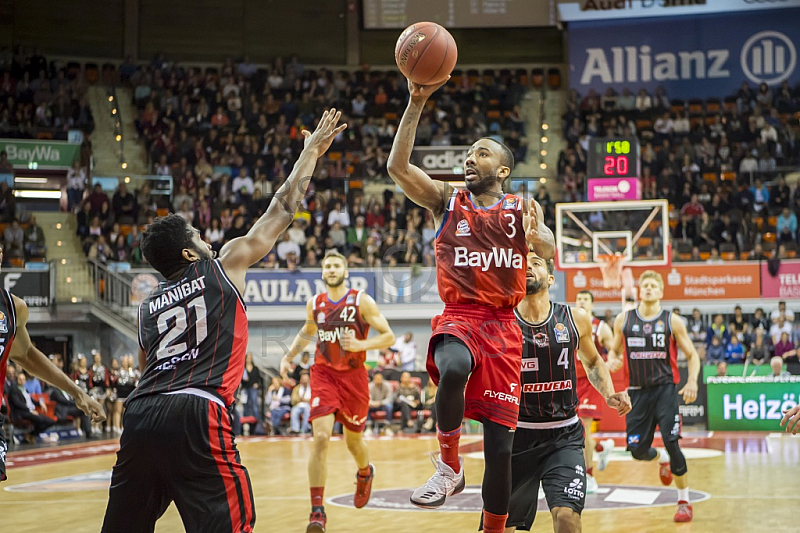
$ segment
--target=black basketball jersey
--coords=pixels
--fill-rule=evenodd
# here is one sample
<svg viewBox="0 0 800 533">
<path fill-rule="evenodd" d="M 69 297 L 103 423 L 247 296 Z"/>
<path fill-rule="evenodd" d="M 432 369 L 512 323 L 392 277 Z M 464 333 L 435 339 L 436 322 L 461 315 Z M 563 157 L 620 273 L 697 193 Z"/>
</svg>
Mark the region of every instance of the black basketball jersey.
<svg viewBox="0 0 800 533">
<path fill-rule="evenodd" d="M 670 312 L 664 309 L 653 319 L 645 320 L 639 315 L 638 310 L 634 309 L 625 312 L 623 327 L 624 343 L 629 381 L 631 387 L 641 388 L 679 382 L 679 375 L 676 362 L 677 356 L 677 351 L 671 329 Z"/>
<path fill-rule="evenodd" d="M 162 282 L 141 304 L 139 310 L 139 343 L 148 356 L 139 384 L 130 399 L 147 395 L 173 392 L 185 389 L 199 389 L 222 399 L 226 406 L 232 404 L 235 392 L 241 382 L 248 339 L 248 325 L 245 305 L 238 291 L 227 277 L 218 260 L 195 261 L 184 272 L 180 280 L 175 282 Z"/>
<path fill-rule="evenodd" d="M 515 314 L 523 334 L 523 353 L 521 369 L 522 397 L 519 416 L 519 421 L 523 423 L 546 423 L 563 421 L 576 417 L 576 409 L 578 402 L 576 387 L 576 356 L 579 344 L 579 334 L 573 320 L 571 309 L 568 305 L 552 302 L 549 317 L 541 324 L 533 324 L 523 319 L 515 309 Z"/>
<path fill-rule="evenodd" d="M 0 398 L 2 398 L 6 378 L 7 364 L 12 344 L 16 334 L 16 309 L 10 292 L 4 289 L 0 289 Z"/>
</svg>

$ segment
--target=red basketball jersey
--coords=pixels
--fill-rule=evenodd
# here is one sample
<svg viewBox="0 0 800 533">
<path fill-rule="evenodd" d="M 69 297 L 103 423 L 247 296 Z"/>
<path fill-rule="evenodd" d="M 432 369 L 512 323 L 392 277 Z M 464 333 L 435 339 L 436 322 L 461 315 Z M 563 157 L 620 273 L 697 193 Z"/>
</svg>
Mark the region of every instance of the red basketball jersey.
<svg viewBox="0 0 800 533">
<path fill-rule="evenodd" d="M 357 339 L 362 340 L 367 338 L 369 330 L 369 325 L 360 315 L 360 302 L 363 292 L 351 289 L 338 301 L 334 302 L 330 300 L 327 293 L 317 294 L 313 300 L 313 311 L 317 329 L 317 344 L 315 358 L 315 365 L 323 365 L 341 371 L 363 368 L 366 357 L 366 352 L 347 352 L 341 346 L 340 341 L 352 331 Z"/>
<path fill-rule="evenodd" d="M 598 335 L 604 321 L 596 317 L 592 317 L 592 337 L 599 354 L 600 354 L 605 361 L 607 358 L 607 350 L 603 345 Z M 582 363 L 577 367 L 577 375 L 579 379 L 588 378 Z"/>
<path fill-rule="evenodd" d="M 485 208 L 475 206 L 467 190 L 459 190 L 449 201 L 441 227 L 437 233 L 436 245 L 437 280 L 440 297 L 445 304 L 469 304 L 512 309 L 525 297 L 526 258 L 528 250 L 523 223 L 522 198 L 507 194 L 493 206 Z"/>
</svg>

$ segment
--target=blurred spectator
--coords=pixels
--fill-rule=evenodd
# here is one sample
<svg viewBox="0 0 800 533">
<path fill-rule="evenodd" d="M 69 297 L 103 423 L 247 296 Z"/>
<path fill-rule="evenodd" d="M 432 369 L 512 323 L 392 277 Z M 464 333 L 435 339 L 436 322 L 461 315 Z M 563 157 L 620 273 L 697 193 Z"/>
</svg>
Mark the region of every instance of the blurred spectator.
<svg viewBox="0 0 800 533">
<path fill-rule="evenodd" d="M 80 160 L 76 159 L 68 171 L 66 176 L 67 186 L 68 210 L 73 213 L 81 203 L 84 192 L 87 185 L 87 178 L 86 169 L 81 166 Z"/>
<path fill-rule="evenodd" d="M 14 169 L 12 164 L 8 161 L 7 152 L 3 149 L 0 153 L 0 174 L 14 174 Z"/>
<path fill-rule="evenodd" d="M 309 383 L 309 373 L 303 372 L 298 383 L 292 391 L 290 422 L 290 434 L 307 434 L 309 431 L 309 424 L 308 420 L 310 415 L 311 390 Z M 301 423 L 301 416 L 302 418 L 302 426 Z"/>
<path fill-rule="evenodd" d="M 749 351 L 748 358 L 753 364 L 759 365 L 769 360 L 773 352 L 770 342 L 770 338 L 767 334 L 765 329 L 761 328 L 755 330 L 754 339 Z"/>
<path fill-rule="evenodd" d="M 311 367 L 310 358 L 310 352 L 302 352 L 300 362 L 296 365 L 292 373 L 290 374 L 290 378 L 294 380 L 295 383 L 299 382 L 301 375 L 305 372 L 309 372 Z"/>
<path fill-rule="evenodd" d="M 725 349 L 725 358 L 728 363 L 733 364 L 743 363 L 745 359 L 745 350 L 743 344 L 740 343 L 738 338 L 736 335 L 732 335 Z"/>
<path fill-rule="evenodd" d="M 726 377 L 727 375 L 727 364 L 725 361 L 721 361 L 717 363 L 716 368 L 717 371 L 716 376 L 719 377 Z"/>
<path fill-rule="evenodd" d="M 416 384 L 412 383 L 410 372 L 402 372 L 399 384 L 394 396 L 395 399 L 393 407 L 395 411 L 399 410 L 401 414 L 401 431 L 408 433 L 414 431 L 414 422 L 411 418 L 411 411 L 419 408 L 421 404 L 420 401 L 420 391 Z"/>
<path fill-rule="evenodd" d="M 424 422 L 421 429 L 427 432 L 433 431 L 436 425 L 437 419 L 435 407 L 435 402 L 437 390 L 437 386 L 432 379 L 429 379 L 422 391 L 421 396 L 421 408 L 430 412 L 429 416 Z"/>
<path fill-rule="evenodd" d="M 402 338 L 398 338 L 391 350 L 397 353 L 399 369 L 405 371 L 414 371 L 417 357 L 417 346 L 413 339 L 413 334 L 410 332 L 406 332 Z"/>
<path fill-rule="evenodd" d="M 377 373 L 373 376 L 373 380 L 369 387 L 369 393 L 370 397 L 367 420 L 367 427 L 372 434 L 376 429 L 374 422 L 374 414 L 379 412 L 384 414 L 387 421 L 391 422 L 393 411 L 393 395 L 392 388 L 385 382 L 381 373 Z M 391 435 L 391 430 L 387 428 L 387 433 Z"/>
<path fill-rule="evenodd" d="M 795 346 L 791 339 L 791 335 L 785 331 L 783 331 L 780 336 L 780 340 L 775 345 L 774 350 L 774 354 L 776 357 L 780 357 L 786 362 L 797 362 L 798 360 L 797 351 Z"/>
<path fill-rule="evenodd" d="M 36 217 L 32 215 L 28 220 L 28 224 L 23 232 L 24 238 L 24 247 L 26 260 L 34 256 L 43 257 L 46 255 L 45 237 L 43 230 L 36 222 Z"/>
<path fill-rule="evenodd" d="M 729 332 L 724 323 L 724 318 L 722 314 L 716 314 L 714 317 L 713 322 L 708 328 L 706 336 L 706 341 L 707 345 L 710 344 L 713 338 L 717 337 L 721 342 L 723 349 L 729 340 Z"/>
<path fill-rule="evenodd" d="M 271 424 L 273 436 L 282 434 L 280 428 L 282 417 L 291 412 L 291 387 L 277 376 L 273 378 L 270 386 L 267 390 L 265 398 L 265 409 L 268 414 L 268 418 Z"/>
<path fill-rule="evenodd" d="M 778 309 L 774 310 L 770 315 L 770 319 L 773 324 L 778 322 L 778 320 L 782 317 L 786 322 L 793 323 L 795 318 L 795 314 L 793 310 L 787 308 L 785 301 L 780 301 L 778 305 Z"/>
<path fill-rule="evenodd" d="M 36 442 L 36 438 L 55 423 L 52 419 L 38 413 L 35 405 L 25 387 L 26 381 L 26 376 L 24 372 L 19 372 L 16 376 L 16 384 L 8 389 L 8 399 L 11 423 L 16 425 L 17 422 L 23 420 L 29 422 L 33 427 L 33 432 L 25 435 L 26 441 L 32 444 Z"/>
<path fill-rule="evenodd" d="M 113 197 L 112 202 L 112 208 L 115 215 L 115 220 L 121 224 L 135 224 L 138 211 L 135 196 L 127 190 L 127 186 L 123 180 L 120 180 L 118 188 Z"/>
<path fill-rule="evenodd" d="M 241 385 L 244 406 L 243 415 L 245 417 L 253 416 L 260 422 L 262 418 L 259 403 L 261 390 L 263 382 L 260 370 L 254 363 L 252 352 L 247 352 L 245 359 L 245 363 Z"/>
<path fill-rule="evenodd" d="M 797 239 L 798 222 L 795 213 L 791 211 L 788 207 L 784 207 L 781 212 L 781 215 L 777 219 L 777 230 L 779 243 L 795 242 Z"/>
<path fill-rule="evenodd" d="M 783 370 L 784 366 L 784 361 L 780 356 L 775 356 L 770 360 L 770 364 L 772 372 L 770 376 L 773 378 L 786 378 L 792 376 L 789 372 Z"/>
<path fill-rule="evenodd" d="M 721 338 L 715 335 L 711 337 L 710 343 L 706 349 L 706 359 L 707 363 L 712 364 L 725 360 L 725 352 L 726 346 L 721 343 Z"/>
<path fill-rule="evenodd" d="M 782 336 L 784 333 L 791 337 L 792 331 L 792 326 L 791 322 L 787 322 L 784 315 L 779 315 L 776 322 L 770 327 L 769 334 L 772 340 L 773 345 L 776 346 L 781 340 Z"/>
<path fill-rule="evenodd" d="M 19 224 L 18 220 L 14 219 L 4 230 L 4 254 L 10 257 L 24 257 L 24 233 Z"/>
<path fill-rule="evenodd" d="M 699 309 L 695 308 L 692 313 L 692 315 L 688 318 L 687 327 L 688 332 L 691 339 L 694 343 L 705 343 L 707 332 L 707 327 L 704 319 Z"/>
</svg>

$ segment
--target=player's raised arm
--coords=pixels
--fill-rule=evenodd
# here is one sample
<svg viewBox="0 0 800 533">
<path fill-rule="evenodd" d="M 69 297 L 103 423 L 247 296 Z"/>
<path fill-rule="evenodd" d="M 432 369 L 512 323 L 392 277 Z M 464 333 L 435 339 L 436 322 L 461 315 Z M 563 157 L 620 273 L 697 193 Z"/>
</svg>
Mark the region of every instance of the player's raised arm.
<svg viewBox="0 0 800 533">
<path fill-rule="evenodd" d="M 360 311 L 361 316 L 379 335 L 366 339 L 357 339 L 353 336 L 346 337 L 341 340 L 341 344 L 344 349 L 349 352 L 358 352 L 376 349 L 380 350 L 392 346 L 395 341 L 395 336 L 387 320 L 381 312 L 373 298 L 363 292 L 361 296 Z"/>
<path fill-rule="evenodd" d="M 419 205 L 431 211 L 435 217 L 439 217 L 444 211 L 446 203 L 452 193 L 452 187 L 443 182 L 434 180 L 418 167 L 410 163 L 410 158 L 414 145 L 416 131 L 424 106 L 430 95 L 447 82 L 447 80 L 437 85 L 423 86 L 408 81 L 410 96 L 409 103 L 403 115 L 394 139 L 387 163 L 387 169 L 390 176 L 402 189 L 406 196 Z"/>
<path fill-rule="evenodd" d="M 318 158 L 326 152 L 336 136 L 346 128 L 346 124 L 338 125 L 342 112 L 331 109 L 324 113 L 314 132 L 302 131 L 305 138 L 304 148 L 285 183 L 279 188 L 265 213 L 255 223 L 246 235 L 232 240 L 220 250 L 220 259 L 227 274 L 240 291 L 243 289 L 246 270 L 269 253 L 279 236 L 289 227 L 305 195 Z"/>
<path fill-rule="evenodd" d="M 698 391 L 698 379 L 701 365 L 699 357 L 686 329 L 686 325 L 678 315 L 672 313 L 670 316 L 670 322 L 673 336 L 678 347 L 683 351 L 687 358 L 688 362 L 688 376 L 686 384 L 678 393 L 682 395 L 685 403 L 691 403 L 696 400 Z"/>
<path fill-rule="evenodd" d="M 291 369 L 291 363 L 298 354 L 300 354 L 309 343 L 316 338 L 317 332 L 317 326 L 313 314 L 313 304 L 314 300 L 312 297 L 307 303 L 307 317 L 305 322 L 295 337 L 288 351 L 281 360 L 280 367 L 280 372 L 284 380 L 288 378 L 288 374 Z"/>
<path fill-rule="evenodd" d="M 19 364 L 25 371 L 70 394 L 75 400 L 76 406 L 96 423 L 104 421 L 106 417 L 103 407 L 80 388 L 63 372 L 57 367 L 39 350 L 32 343 L 27 330 L 27 322 L 29 314 L 27 306 L 23 300 L 13 295 L 17 323 L 16 328 L 16 335 L 10 349 L 9 358 Z"/>
<path fill-rule="evenodd" d="M 630 399 L 625 391 L 616 393 L 608 368 L 598 352 L 592 337 L 592 328 L 591 319 L 585 310 L 578 308 L 572 308 L 573 317 L 580 336 L 578 355 L 586 371 L 587 376 L 590 382 L 604 398 L 610 407 L 615 408 L 620 416 L 627 414 L 631 409 Z"/>
<path fill-rule="evenodd" d="M 526 207 L 526 211 L 523 216 L 523 222 L 526 233 L 526 239 L 532 250 L 538 256 L 548 260 L 553 259 L 555 255 L 555 239 L 553 233 L 545 224 L 545 219 L 543 209 L 535 199 L 531 199 Z"/>
</svg>

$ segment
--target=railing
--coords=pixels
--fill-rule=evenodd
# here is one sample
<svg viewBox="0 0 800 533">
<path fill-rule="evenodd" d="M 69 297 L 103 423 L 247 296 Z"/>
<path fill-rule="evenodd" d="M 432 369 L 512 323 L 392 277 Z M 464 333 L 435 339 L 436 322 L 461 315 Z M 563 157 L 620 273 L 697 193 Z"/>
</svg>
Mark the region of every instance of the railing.
<svg viewBox="0 0 800 533">
<path fill-rule="evenodd" d="M 131 301 L 132 280 L 127 276 L 121 274 L 108 266 L 89 260 L 88 266 L 94 289 L 94 302 L 102 306 L 105 310 L 114 315 L 119 319 L 132 325 L 136 322 L 137 307 Z"/>
<path fill-rule="evenodd" d="M 75 262 L 63 260 L 52 262 L 55 271 L 53 277 L 57 280 L 56 285 L 55 299 L 57 303 L 79 303 L 94 300 L 95 286 L 89 264 L 83 260 Z"/>
</svg>

